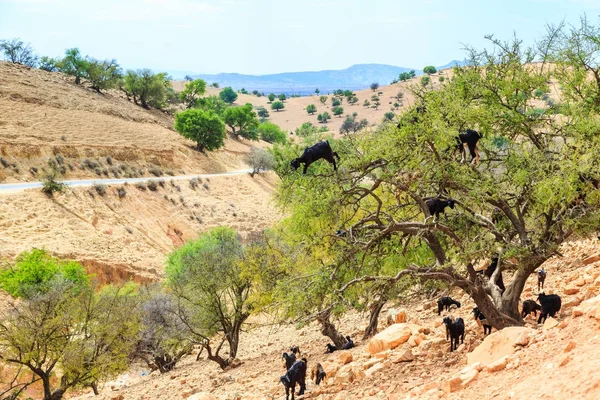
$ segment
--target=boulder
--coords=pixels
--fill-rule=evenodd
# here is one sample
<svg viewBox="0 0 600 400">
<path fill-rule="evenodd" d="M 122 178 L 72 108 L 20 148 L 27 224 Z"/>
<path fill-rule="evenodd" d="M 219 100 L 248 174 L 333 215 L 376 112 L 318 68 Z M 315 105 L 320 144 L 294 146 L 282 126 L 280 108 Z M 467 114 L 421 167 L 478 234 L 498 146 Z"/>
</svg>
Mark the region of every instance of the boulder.
<svg viewBox="0 0 600 400">
<path fill-rule="evenodd" d="M 572 311 L 572 316 L 575 317 L 582 316 L 583 314 L 583 310 L 579 307 L 574 307 Z"/>
<path fill-rule="evenodd" d="M 593 316 L 596 314 L 596 310 L 600 307 L 600 296 L 596 296 L 586 300 L 581 303 L 579 307 L 580 307 L 583 313 L 586 314 Z"/>
<path fill-rule="evenodd" d="M 411 350 L 407 349 L 399 355 L 399 356 L 392 359 L 392 363 L 409 362 L 414 361 L 415 357 Z"/>
<path fill-rule="evenodd" d="M 461 374 L 460 378 L 462 381 L 462 387 L 466 387 L 467 385 L 476 379 L 480 372 L 476 369 L 472 369 L 468 371 L 462 374 Z"/>
<path fill-rule="evenodd" d="M 445 393 L 451 393 L 456 391 L 460 389 L 462 384 L 462 380 L 460 377 L 456 377 L 442 383 L 441 388 Z"/>
<path fill-rule="evenodd" d="M 545 330 L 549 330 L 559 325 L 558 321 L 551 317 L 548 317 L 545 321 L 543 325 L 543 329 Z"/>
<path fill-rule="evenodd" d="M 354 375 L 353 371 L 353 367 L 350 365 L 346 365 L 341 368 L 338 371 L 335 377 L 334 383 L 336 384 L 351 383 L 353 380 Z"/>
<path fill-rule="evenodd" d="M 506 356 L 513 354 L 516 350 L 515 346 L 523 345 L 525 334 L 530 338 L 535 335 L 536 331 L 530 328 L 522 327 L 509 327 L 498 331 L 487 336 L 479 346 L 475 348 L 472 352 L 467 354 L 467 364 L 472 364 L 476 362 L 480 362 L 485 365 L 489 365 Z M 523 332 L 529 332 L 526 334 Z"/>
<path fill-rule="evenodd" d="M 338 355 L 338 357 L 339 361 L 343 364 L 347 364 L 353 361 L 353 355 L 351 351 L 345 350 L 346 351 L 341 351 Z"/>
<path fill-rule="evenodd" d="M 372 338 L 367 345 L 367 351 L 372 355 L 376 354 L 388 349 L 393 349 L 408 341 L 412 333 L 411 327 L 406 324 L 393 324 Z"/>
<path fill-rule="evenodd" d="M 506 356 L 492 363 L 487 366 L 487 371 L 490 372 L 495 372 L 500 371 L 504 369 L 508 363 L 508 356 Z"/>
<path fill-rule="evenodd" d="M 371 367 L 365 371 L 366 376 L 371 376 L 377 372 L 378 372 L 384 369 L 384 365 L 380 363 Z"/>
</svg>

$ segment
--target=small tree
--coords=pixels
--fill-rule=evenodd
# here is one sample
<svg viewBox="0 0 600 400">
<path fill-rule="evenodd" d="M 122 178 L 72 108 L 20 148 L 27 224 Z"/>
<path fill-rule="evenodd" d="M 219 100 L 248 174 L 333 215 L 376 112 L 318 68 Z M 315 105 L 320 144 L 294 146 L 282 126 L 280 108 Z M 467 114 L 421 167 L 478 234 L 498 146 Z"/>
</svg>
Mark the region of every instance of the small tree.
<svg viewBox="0 0 600 400">
<path fill-rule="evenodd" d="M 347 116 L 343 123 L 340 129 L 340 133 L 344 134 L 353 133 L 361 130 L 368 126 L 368 122 L 365 118 L 359 121 L 356 121 L 356 115 L 352 116 Z"/>
<path fill-rule="evenodd" d="M 211 87 L 215 88 L 219 88 L 220 86 L 218 82 L 213 82 L 211 85 Z"/>
<path fill-rule="evenodd" d="M 55 192 L 63 192 L 66 188 L 66 184 L 60 181 L 62 175 L 57 168 L 51 168 L 50 171 L 45 174 L 42 179 L 42 192 L 51 197 Z"/>
<path fill-rule="evenodd" d="M 328 96 L 323 95 L 319 97 L 319 100 L 322 105 L 325 105 L 327 101 L 328 97 Z"/>
<path fill-rule="evenodd" d="M 225 124 L 214 111 L 210 110 L 205 111 L 200 109 L 190 109 L 177 114 L 175 118 L 175 129 L 183 136 L 196 142 L 198 151 L 202 152 L 206 150 L 210 151 L 218 149 L 224 145 L 225 131 Z"/>
<path fill-rule="evenodd" d="M 225 110 L 222 115 L 223 121 L 231 128 L 234 138 L 242 137 L 246 139 L 254 140 L 258 140 L 258 134 L 256 130 L 259 123 L 256 114 L 253 110 L 252 104 L 248 103 L 243 106 L 235 107 L 230 107 Z"/>
<path fill-rule="evenodd" d="M 393 112 L 386 112 L 384 115 L 384 121 L 392 121 L 395 115 Z"/>
<path fill-rule="evenodd" d="M 332 107 L 337 107 L 341 105 L 341 100 L 340 102 L 339 98 L 333 97 L 332 100 Z"/>
<path fill-rule="evenodd" d="M 25 65 L 31 67 L 36 67 L 38 59 L 30 45 L 31 44 L 26 44 L 18 38 L 14 38 L 12 39 L 0 41 L 0 50 L 4 55 L 4 59 L 10 62 Z"/>
<path fill-rule="evenodd" d="M 50 72 L 55 72 L 59 70 L 60 64 L 59 66 L 60 61 L 61 60 L 45 56 L 42 56 L 39 61 L 38 67 L 42 70 Z"/>
<path fill-rule="evenodd" d="M 271 109 L 278 111 L 284 108 L 285 106 L 283 102 L 279 101 L 276 101 L 271 104 Z"/>
<path fill-rule="evenodd" d="M 252 148 L 245 161 L 252 167 L 253 170 L 250 174 L 252 178 L 254 175 L 262 171 L 266 171 L 274 169 L 276 162 L 274 157 L 271 153 L 264 149 Z"/>
<path fill-rule="evenodd" d="M 258 117 L 260 117 L 263 122 L 269 117 L 269 113 L 267 109 L 263 107 L 259 107 L 261 108 L 258 108 L 257 113 Z"/>
<path fill-rule="evenodd" d="M 81 78 L 85 76 L 88 65 L 88 61 L 82 56 L 78 48 L 66 49 L 65 56 L 60 63 L 60 71 L 68 75 L 71 75 L 75 77 L 75 84 L 81 84 Z"/>
<path fill-rule="evenodd" d="M 409 72 L 403 72 L 399 74 L 399 81 L 406 81 L 412 78 L 412 77 Z"/>
<path fill-rule="evenodd" d="M 300 127 L 295 129 L 295 134 L 298 136 L 303 137 L 307 137 L 317 133 L 318 130 L 316 126 L 315 126 L 310 122 L 304 122 Z"/>
<path fill-rule="evenodd" d="M 321 123 L 322 123 L 326 124 L 331 117 L 329 113 L 327 112 L 323 112 L 323 113 L 318 115 L 317 120 Z"/>
<path fill-rule="evenodd" d="M 122 73 L 121 69 L 115 60 L 110 60 L 100 61 L 93 59 L 87 59 L 85 67 L 85 77 L 90 81 L 92 89 L 93 89 L 99 93 L 103 90 L 110 89 L 118 87 L 122 77 Z"/>
<path fill-rule="evenodd" d="M 191 82 L 193 79 L 193 77 L 189 75 L 185 75 L 184 80 L 187 82 Z"/>
<path fill-rule="evenodd" d="M 376 82 L 375 82 L 370 85 L 370 89 L 373 91 L 377 90 L 379 88 L 379 84 Z"/>
<path fill-rule="evenodd" d="M 363 103 L 363 107 L 369 107 L 371 103 L 370 102 L 369 100 L 365 99 Z"/>
<path fill-rule="evenodd" d="M 422 76 L 421 79 L 421 84 L 424 88 L 425 87 L 430 84 L 430 77 L 428 76 Z"/>
<path fill-rule="evenodd" d="M 309 104 L 306 108 L 307 113 L 311 115 L 313 115 L 317 110 L 315 105 L 313 104 Z"/>
<path fill-rule="evenodd" d="M 340 116 L 344 113 L 344 109 L 341 107 L 336 107 L 333 111 L 334 116 Z"/>
<path fill-rule="evenodd" d="M 239 334 L 250 313 L 247 302 L 251 287 L 249 278 L 242 277 L 240 267 L 243 258 L 244 250 L 238 234 L 230 228 L 216 227 L 204 234 L 198 239 L 181 246 L 169 255 L 166 268 L 167 284 L 178 302 L 179 315 L 193 341 L 207 350 L 208 359 L 215 362 L 224 370 L 236 357 L 239 345 Z M 222 356 L 220 352 L 226 341 L 228 345 L 228 356 Z M 215 334 L 221 337 L 215 340 Z M 217 346 L 212 347 L 216 340 Z"/>
<path fill-rule="evenodd" d="M 351 96 L 353 97 L 348 98 L 348 100 L 347 100 L 350 105 L 353 105 L 357 103 L 358 101 L 358 97 L 355 95 Z"/>
<path fill-rule="evenodd" d="M 436 68 L 433 66 L 430 65 L 423 68 L 423 72 L 429 75 L 433 74 L 437 72 Z"/>
<path fill-rule="evenodd" d="M 272 143 L 280 143 L 285 144 L 287 140 L 286 133 L 277 125 L 271 122 L 266 121 L 260 124 L 257 129 L 261 139 L 267 142 Z"/>
<path fill-rule="evenodd" d="M 268 96 L 268 98 L 269 102 L 273 102 L 274 101 L 276 97 L 274 93 L 270 93 Z"/>
<path fill-rule="evenodd" d="M 185 104 L 187 109 L 197 107 L 199 98 L 205 93 L 206 89 L 206 82 L 201 79 L 195 79 L 197 80 L 188 81 L 183 91 L 179 93 L 179 99 Z"/>
<path fill-rule="evenodd" d="M 135 71 L 129 69 L 123 79 L 121 90 L 126 93 L 128 98 L 132 98 L 135 104 L 139 104 L 146 109 L 153 107 L 161 109 L 166 105 L 166 99 L 168 90 L 171 86 L 171 78 L 165 73 L 160 73 L 154 74 L 149 68 Z"/>
<path fill-rule="evenodd" d="M 278 97 L 278 101 L 279 99 L 282 103 L 283 102 L 286 100 L 286 95 L 282 93 L 282 95 L 281 93 Z"/>
<path fill-rule="evenodd" d="M 403 97 L 404 97 L 404 93 L 401 91 L 399 91 L 394 97 L 396 100 L 401 101 L 402 101 Z"/>
<path fill-rule="evenodd" d="M 232 104 L 238 97 L 237 93 L 230 87 L 226 87 L 219 93 L 219 97 L 225 102 L 229 104 Z"/>
<path fill-rule="evenodd" d="M 320 91 L 317 87 L 315 90 L 315 94 L 318 95 L 320 94 Z"/>
</svg>

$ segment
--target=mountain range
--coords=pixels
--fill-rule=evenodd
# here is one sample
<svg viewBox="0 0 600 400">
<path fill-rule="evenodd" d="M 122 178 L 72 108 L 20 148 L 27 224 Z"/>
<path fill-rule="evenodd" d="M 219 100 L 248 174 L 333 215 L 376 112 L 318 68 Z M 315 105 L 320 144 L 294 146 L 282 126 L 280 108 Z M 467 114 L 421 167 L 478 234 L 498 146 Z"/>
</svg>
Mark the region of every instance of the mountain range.
<svg viewBox="0 0 600 400">
<path fill-rule="evenodd" d="M 370 84 L 376 82 L 382 85 L 386 85 L 397 79 L 400 73 L 410 71 L 414 69 L 417 75 L 423 74 L 422 70 L 411 68 L 380 64 L 358 64 L 342 70 L 332 70 L 297 72 L 293 72 L 263 75 L 249 75 L 234 73 L 206 74 L 188 74 L 195 79 L 201 78 L 209 84 L 216 82 L 222 87 L 230 86 L 235 90 L 245 89 L 249 91 L 257 90 L 261 92 L 285 93 L 287 95 L 304 95 L 313 94 L 317 87 L 323 95 L 337 89 L 350 90 L 358 90 L 368 88 Z M 464 61 L 454 60 L 444 65 L 435 68 L 439 69 L 449 68 L 455 65 L 465 65 Z"/>
</svg>

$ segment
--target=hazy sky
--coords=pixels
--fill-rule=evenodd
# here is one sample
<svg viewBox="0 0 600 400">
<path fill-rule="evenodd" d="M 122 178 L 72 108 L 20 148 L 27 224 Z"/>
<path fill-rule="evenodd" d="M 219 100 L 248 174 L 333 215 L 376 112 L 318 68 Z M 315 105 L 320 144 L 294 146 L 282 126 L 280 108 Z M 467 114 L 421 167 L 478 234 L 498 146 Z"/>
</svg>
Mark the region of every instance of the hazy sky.
<svg viewBox="0 0 600 400">
<path fill-rule="evenodd" d="M 147 67 L 157 70 L 182 70 L 203 73 L 232 72 L 255 74 L 309 70 L 340 69 L 359 63 L 380 63 L 421 69 L 424 65 L 439 65 L 464 57 L 461 42 L 481 48 L 485 45 L 484 35 L 492 33 L 501 38 L 509 38 L 514 31 L 529 44 L 541 35 L 547 22 L 576 22 L 584 12 L 596 24 L 600 23 L 600 0 L 345 0 L 278 0 L 0 0 L 0 39 L 18 37 L 31 44 L 40 55 L 59 56 L 69 47 L 79 47 L 82 53 L 98 58 L 116 58 L 125 69 Z"/>
</svg>

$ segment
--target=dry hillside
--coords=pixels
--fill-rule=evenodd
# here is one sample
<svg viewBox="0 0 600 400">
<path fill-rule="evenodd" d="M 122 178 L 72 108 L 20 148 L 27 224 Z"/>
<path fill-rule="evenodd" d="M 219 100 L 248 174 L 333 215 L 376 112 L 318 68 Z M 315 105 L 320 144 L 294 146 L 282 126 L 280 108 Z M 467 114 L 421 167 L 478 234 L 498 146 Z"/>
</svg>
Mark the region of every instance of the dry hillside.
<svg viewBox="0 0 600 400">
<path fill-rule="evenodd" d="M 151 373 L 141 366 L 105 385 L 99 398 L 88 393 L 78 399 L 121 400 L 182 399 L 194 400 L 285 399 L 284 389 L 277 379 L 283 374 L 281 352 L 297 343 L 308 358 L 309 368 L 317 362 L 322 363 L 329 376 L 319 388 L 309 379 L 305 398 L 325 400 L 358 399 L 500 399 L 600 399 L 600 296 L 600 245 L 598 240 L 594 238 L 566 243 L 561 250 L 563 257 L 553 258 L 543 265 L 548 274 L 545 291 L 562 295 L 563 307 L 556 320 L 549 318 L 545 325 L 538 325 L 533 317 L 527 317 L 525 328 L 511 328 L 493 333 L 485 340 L 471 313 L 474 303 L 457 289 L 451 295 L 462 302 L 462 307 L 451 311 L 451 315 L 464 317 L 467 326 L 465 342 L 456 352 L 450 353 L 441 321 L 447 312 L 438 317 L 434 299 L 418 297 L 398 306 L 406 309 L 409 324 L 396 324 L 391 328 L 405 337 L 396 342 L 397 348 L 380 351 L 376 343 L 360 342 L 352 351 L 323 354 L 327 340 L 314 324 L 298 330 L 291 326 L 269 326 L 266 319 L 255 320 L 255 329 L 242 335 L 240 356 L 241 366 L 224 372 L 203 357 L 198 363 L 193 353 L 172 372 L 163 375 Z M 352 335 L 358 343 L 368 320 L 367 315 L 352 314 L 337 322 L 341 332 Z M 522 299 L 535 298 L 537 283 L 533 275 L 527 283 Z M 385 316 L 383 312 L 380 321 L 380 330 L 386 327 Z"/>
</svg>

